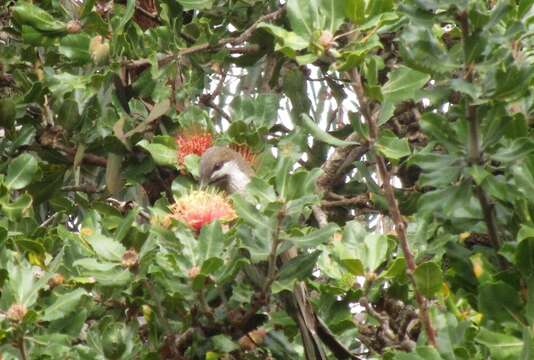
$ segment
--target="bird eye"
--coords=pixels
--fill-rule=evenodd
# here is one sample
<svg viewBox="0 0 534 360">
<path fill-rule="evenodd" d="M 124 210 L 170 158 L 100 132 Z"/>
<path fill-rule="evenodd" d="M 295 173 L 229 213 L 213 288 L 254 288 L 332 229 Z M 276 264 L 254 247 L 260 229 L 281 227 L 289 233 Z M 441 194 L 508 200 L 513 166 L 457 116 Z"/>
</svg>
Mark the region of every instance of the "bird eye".
<svg viewBox="0 0 534 360">
<path fill-rule="evenodd" d="M 222 162 L 218 162 L 214 164 L 213 171 L 217 171 L 221 169 L 223 165 L 223 163 Z"/>
</svg>

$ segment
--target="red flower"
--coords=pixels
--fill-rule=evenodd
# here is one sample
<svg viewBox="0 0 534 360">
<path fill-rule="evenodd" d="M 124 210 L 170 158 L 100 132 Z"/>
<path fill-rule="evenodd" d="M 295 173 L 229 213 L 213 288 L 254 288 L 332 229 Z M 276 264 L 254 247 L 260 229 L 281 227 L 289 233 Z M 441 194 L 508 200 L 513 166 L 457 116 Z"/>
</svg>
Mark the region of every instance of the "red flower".
<svg viewBox="0 0 534 360">
<path fill-rule="evenodd" d="M 237 144 L 231 144 L 229 147 L 240 154 L 241 154 L 244 159 L 248 162 L 250 166 L 254 167 L 256 165 L 257 159 L 256 154 L 253 152 L 251 150 L 247 145 Z"/>
<path fill-rule="evenodd" d="M 217 220 L 224 222 L 228 222 L 234 220 L 237 216 L 231 204 L 226 197 L 219 193 L 211 191 L 206 191 L 196 190 L 187 195 L 181 197 L 171 207 L 172 217 L 186 224 L 190 227 L 198 232 L 203 226 Z"/>
<path fill-rule="evenodd" d="M 178 145 L 178 151 L 177 155 L 178 159 L 178 166 L 183 167 L 186 155 L 194 154 L 200 156 L 209 148 L 213 145 L 213 138 L 212 134 L 205 130 L 200 128 L 190 128 L 185 130 L 177 136 L 176 141 Z"/>
</svg>

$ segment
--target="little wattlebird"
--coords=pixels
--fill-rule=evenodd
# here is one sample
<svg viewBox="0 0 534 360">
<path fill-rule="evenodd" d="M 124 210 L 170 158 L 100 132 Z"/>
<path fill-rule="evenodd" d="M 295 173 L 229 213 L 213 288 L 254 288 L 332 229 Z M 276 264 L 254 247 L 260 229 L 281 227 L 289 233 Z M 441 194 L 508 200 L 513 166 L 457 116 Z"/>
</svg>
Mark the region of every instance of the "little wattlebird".
<svg viewBox="0 0 534 360">
<path fill-rule="evenodd" d="M 213 146 L 204 152 L 200 161 L 200 178 L 201 186 L 211 185 L 223 190 L 230 194 L 244 191 L 254 173 L 253 169 L 240 153 L 229 148 L 220 146 Z M 292 296 L 285 297 L 286 312 L 295 318 L 299 327 L 305 352 L 306 359 L 313 360 L 317 359 L 321 360 L 327 358 L 318 334 L 318 319 L 315 314 L 312 306 L 308 299 L 307 290 L 305 284 L 301 282 L 296 283 Z M 286 261 L 298 254 L 296 248 L 293 248 L 280 255 L 282 259 Z"/>
</svg>

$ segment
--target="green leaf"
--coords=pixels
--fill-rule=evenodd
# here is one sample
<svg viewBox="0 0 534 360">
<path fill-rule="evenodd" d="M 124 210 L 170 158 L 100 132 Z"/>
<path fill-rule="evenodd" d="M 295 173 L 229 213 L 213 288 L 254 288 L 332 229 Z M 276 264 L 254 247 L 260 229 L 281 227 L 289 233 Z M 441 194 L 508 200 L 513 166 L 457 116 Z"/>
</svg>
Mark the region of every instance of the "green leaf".
<svg viewBox="0 0 534 360">
<path fill-rule="evenodd" d="M 135 11 L 136 0 L 127 0 L 127 3 L 125 13 L 121 16 L 120 21 L 116 29 L 115 30 L 115 34 L 118 35 L 122 35 L 123 32 L 126 25 L 134 15 Z"/>
<path fill-rule="evenodd" d="M 183 6 L 184 10 L 197 10 L 210 9 L 213 5 L 213 0 L 177 0 L 179 4 Z"/>
<path fill-rule="evenodd" d="M 302 254 L 287 261 L 282 267 L 278 275 L 278 281 L 284 281 L 291 280 L 302 279 L 308 276 L 312 272 L 317 260 L 321 253 L 321 250 L 316 250 L 315 252 Z"/>
<path fill-rule="evenodd" d="M 58 47 L 59 53 L 66 57 L 70 60 L 74 62 L 82 64 L 91 62 L 91 56 L 89 52 L 89 48 L 91 39 L 87 34 L 82 33 L 80 34 L 70 34 L 66 36 L 61 39 L 59 49 Z"/>
<path fill-rule="evenodd" d="M 37 159 L 31 154 L 26 153 L 20 155 L 16 158 L 11 161 L 8 167 L 7 174 L 4 183 L 7 188 L 11 190 L 19 190 L 25 187 L 30 184 L 33 177 L 37 172 L 39 168 Z"/>
<path fill-rule="evenodd" d="M 365 0 L 346 0 L 345 3 L 345 16 L 353 22 L 358 25 L 364 22 L 365 15 L 365 8 L 366 4 Z"/>
<path fill-rule="evenodd" d="M 119 265 L 117 264 L 119 263 L 111 263 L 107 262 L 103 263 L 98 261 L 94 258 L 84 258 L 74 261 L 73 264 L 75 266 L 79 266 L 89 271 L 104 272 L 108 272 L 112 270 Z"/>
<path fill-rule="evenodd" d="M 214 349 L 220 351 L 224 353 L 229 353 L 237 349 L 238 349 L 238 345 L 227 336 L 223 335 L 217 335 L 210 338 L 213 343 Z M 219 359 L 218 355 L 215 359 Z"/>
<path fill-rule="evenodd" d="M 297 51 L 305 49 L 309 46 L 309 41 L 306 39 L 298 35 L 294 32 L 288 31 L 278 26 L 266 23 L 262 23 L 257 27 L 265 29 L 273 35 L 279 43 L 277 45 L 277 49 L 287 54 L 290 49 L 290 53 L 294 56 Z"/>
<path fill-rule="evenodd" d="M 523 360 L 528 360 L 533 358 L 534 356 L 534 340 L 533 333 L 531 329 L 525 326 L 524 328 L 523 326 L 523 343 L 524 343 L 520 359 Z"/>
<path fill-rule="evenodd" d="M 379 116 L 379 124 L 385 123 L 393 114 L 394 110 L 394 106 L 400 102 L 416 98 L 417 92 L 423 86 L 430 80 L 430 75 L 413 70 L 404 66 L 400 66 L 389 74 L 389 80 L 382 87 L 383 104 L 381 112 Z"/>
<path fill-rule="evenodd" d="M 362 261 L 368 270 L 374 271 L 383 263 L 386 258 L 388 248 L 388 244 L 387 237 L 381 234 L 371 233 L 366 236 L 364 240 L 364 246 L 365 244 Z"/>
<path fill-rule="evenodd" d="M 514 322 L 520 317 L 519 313 L 522 307 L 520 300 L 519 291 L 505 282 L 500 281 L 493 283 L 485 283 L 481 285 L 478 296 L 478 301 L 480 310 L 486 318 L 500 322 L 510 321 Z"/>
<path fill-rule="evenodd" d="M 345 268 L 352 274 L 356 276 L 361 276 L 365 274 L 364 267 L 364 266 L 361 260 L 357 259 L 350 259 L 346 258 L 348 259 L 340 259 L 339 261 L 341 265 Z"/>
<path fill-rule="evenodd" d="M 201 175 L 199 175 L 200 163 L 200 156 L 199 156 L 195 154 L 190 154 L 186 156 L 185 155 L 184 162 L 185 167 L 190 174 L 194 176 L 193 177 L 197 178 Z"/>
<path fill-rule="evenodd" d="M 12 220 L 21 218 L 22 217 L 26 217 L 31 214 L 33 199 L 28 193 L 24 193 L 16 198 L 14 201 L 9 201 L 3 202 L 5 201 L 0 200 L 0 204 L 4 213 Z"/>
<path fill-rule="evenodd" d="M 406 260 L 402 257 L 398 258 L 396 258 L 390 265 L 385 272 L 384 272 L 380 275 L 382 276 L 389 279 L 399 279 L 404 277 L 406 273 Z"/>
<path fill-rule="evenodd" d="M 128 213 L 121 222 L 117 229 L 115 233 L 114 239 L 119 242 L 120 242 L 126 237 L 132 226 L 139 212 L 139 208 L 135 208 L 131 210 Z"/>
<path fill-rule="evenodd" d="M 288 0 L 287 5 L 287 11 L 292 30 L 300 36 L 307 39 L 311 39 L 313 33 L 321 28 L 319 23 L 320 19 L 319 10 L 319 0 Z"/>
<path fill-rule="evenodd" d="M 201 256 L 201 261 L 203 261 L 215 257 L 221 257 L 224 247 L 224 239 L 221 227 L 218 221 L 215 221 L 211 223 L 202 227 L 198 240 L 198 251 Z"/>
<path fill-rule="evenodd" d="M 375 145 L 377 150 L 389 159 L 398 160 L 411 154 L 410 146 L 406 138 L 399 139 L 396 135 L 389 131 L 382 131 L 376 144 Z"/>
<path fill-rule="evenodd" d="M 512 142 L 506 146 L 500 147 L 496 153 L 490 156 L 491 158 L 497 161 L 502 162 L 511 162 L 526 157 L 534 152 L 534 143 L 531 138 L 522 138 L 516 139 Z"/>
<path fill-rule="evenodd" d="M 530 326 L 534 325 L 534 276 L 531 275 L 531 276 L 526 279 L 527 285 L 527 300 L 526 309 L 525 314 L 526 312 L 526 317 Z"/>
<path fill-rule="evenodd" d="M 353 141 L 349 141 L 341 140 L 329 134 L 321 129 L 309 116 L 305 114 L 301 114 L 302 126 L 312 135 L 314 139 L 319 140 L 333 146 L 342 146 L 357 145 L 358 143 Z"/>
<path fill-rule="evenodd" d="M 430 80 L 430 75 L 422 73 L 403 66 L 401 66 L 390 73 L 388 77 L 389 79 L 382 88 L 382 93 L 385 101 L 396 103 L 414 98 L 416 92 Z"/>
<path fill-rule="evenodd" d="M 516 262 L 518 269 L 522 273 L 520 274 L 526 278 L 534 274 L 534 233 L 532 236 L 524 239 L 520 241 L 516 251 Z M 521 229 L 525 235 L 525 228 L 524 225 Z"/>
<path fill-rule="evenodd" d="M 488 330 L 485 328 L 481 328 L 475 339 L 475 341 L 484 345 L 488 348 L 492 356 L 492 359 L 498 360 L 503 359 L 518 359 L 521 353 L 523 346 L 523 341 L 513 336 L 495 332 Z"/>
<path fill-rule="evenodd" d="M 272 222 L 264 216 L 255 208 L 250 204 L 245 201 L 239 194 L 233 194 L 232 198 L 235 209 L 239 217 L 254 227 L 261 229 L 271 229 Z"/>
<path fill-rule="evenodd" d="M 243 96 L 235 97 L 232 103 L 233 112 L 232 121 L 242 121 L 247 125 L 252 124 L 259 128 L 263 127 L 270 128 L 276 123 L 280 99 L 279 95 L 273 94 L 260 94 L 255 97 Z"/>
<path fill-rule="evenodd" d="M 443 277 L 442 272 L 438 264 L 431 262 L 426 262 L 417 266 L 417 267 L 414 273 L 414 277 L 417 288 L 423 295 L 427 297 L 431 297 L 435 295 L 441 288 L 443 284 Z"/>
<path fill-rule="evenodd" d="M 108 237 L 101 234 L 93 234 L 89 236 L 84 237 L 91 246 L 97 255 L 102 258 L 106 260 L 115 261 L 121 261 L 123 255 L 126 250 L 122 244 Z"/>
<path fill-rule="evenodd" d="M 292 158 L 287 156 L 282 155 L 278 159 L 276 166 L 274 170 L 275 178 L 276 189 L 278 193 L 282 199 L 286 199 L 287 195 L 288 188 L 291 168 L 294 162 Z"/>
<path fill-rule="evenodd" d="M 310 232 L 303 236 L 297 237 L 289 237 L 288 240 L 292 243 L 299 248 L 314 247 L 324 243 L 328 242 L 332 236 L 335 232 L 339 231 L 339 227 L 337 224 L 329 223 L 324 227 L 320 229 Z"/>
<path fill-rule="evenodd" d="M 12 10 L 14 19 L 21 25 L 28 25 L 40 31 L 48 33 L 55 34 L 66 32 L 66 24 L 56 19 L 49 13 L 37 6 L 25 1 L 19 1 L 16 6 L 13 6 Z"/>
<path fill-rule="evenodd" d="M 177 163 L 177 153 L 175 149 L 169 147 L 162 144 L 156 143 L 148 143 L 148 141 L 143 139 L 136 144 L 149 152 L 156 163 L 159 165 L 174 167 L 176 167 Z"/>
<path fill-rule="evenodd" d="M 87 292 L 83 289 L 79 288 L 68 293 L 58 295 L 55 301 L 50 305 L 45 308 L 41 320 L 46 321 L 51 321 L 63 318 L 78 309 L 78 305 L 84 295 L 87 295 Z"/>
</svg>

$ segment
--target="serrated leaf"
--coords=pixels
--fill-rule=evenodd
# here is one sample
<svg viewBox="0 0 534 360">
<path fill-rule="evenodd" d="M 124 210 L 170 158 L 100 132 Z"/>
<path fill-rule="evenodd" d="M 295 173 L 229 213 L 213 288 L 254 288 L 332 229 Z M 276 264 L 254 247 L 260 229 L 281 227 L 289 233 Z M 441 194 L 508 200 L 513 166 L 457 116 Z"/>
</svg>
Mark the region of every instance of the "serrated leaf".
<svg viewBox="0 0 534 360">
<path fill-rule="evenodd" d="M 320 229 L 312 231 L 305 235 L 298 237 L 289 237 L 288 240 L 296 246 L 300 248 L 310 247 L 314 247 L 327 242 L 332 236 L 335 232 L 339 231 L 339 227 L 337 224 L 329 223 L 324 227 Z"/>
<path fill-rule="evenodd" d="M 405 138 L 400 139 L 396 137 L 393 133 L 384 131 L 380 135 L 378 141 L 375 146 L 377 150 L 389 159 L 398 160 L 411 154 L 411 150 L 407 139 Z"/>
<path fill-rule="evenodd" d="M 431 297 L 435 295 L 441 288 L 443 283 L 443 277 L 442 272 L 440 268 L 436 263 L 432 262 L 426 262 L 417 266 L 417 267 L 414 273 L 414 277 L 417 288 L 423 295 L 427 297 Z"/>
<path fill-rule="evenodd" d="M 121 261 L 123 255 L 126 250 L 122 244 L 116 241 L 111 238 L 101 234 L 93 234 L 85 238 L 90 245 L 98 256 L 106 260 L 115 261 Z"/>
<path fill-rule="evenodd" d="M 63 318 L 76 310 L 77 310 L 78 305 L 84 295 L 87 295 L 87 292 L 83 289 L 79 288 L 71 292 L 64 294 L 62 294 L 57 297 L 55 302 L 45 308 L 41 320 L 46 321 L 51 321 Z"/>
</svg>

